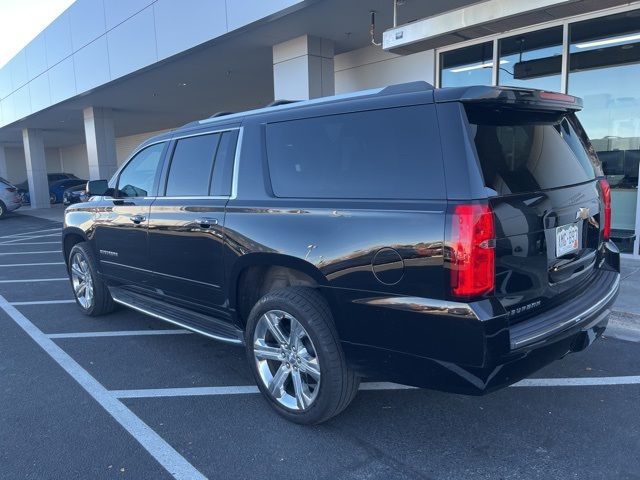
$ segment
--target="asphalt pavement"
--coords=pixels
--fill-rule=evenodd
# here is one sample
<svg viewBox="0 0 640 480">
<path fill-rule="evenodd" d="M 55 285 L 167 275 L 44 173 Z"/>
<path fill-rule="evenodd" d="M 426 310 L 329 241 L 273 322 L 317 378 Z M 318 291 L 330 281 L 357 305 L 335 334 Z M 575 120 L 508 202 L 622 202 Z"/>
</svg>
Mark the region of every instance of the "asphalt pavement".
<svg viewBox="0 0 640 480">
<path fill-rule="evenodd" d="M 640 343 L 630 340 L 637 329 L 635 288 L 640 266 L 625 261 L 623 287 L 614 322 L 623 334 L 615 330 L 583 352 L 574 354 L 549 366 L 523 382 L 481 398 L 406 388 L 391 384 L 367 383 L 347 411 L 321 426 L 305 427 L 291 424 L 275 414 L 257 392 L 242 348 L 219 343 L 123 308 L 101 318 L 84 317 L 75 305 L 60 251 L 60 217 L 50 213 L 47 219 L 21 213 L 0 220 L 0 479 L 171 479 L 227 478 L 342 479 L 640 479 Z"/>
</svg>

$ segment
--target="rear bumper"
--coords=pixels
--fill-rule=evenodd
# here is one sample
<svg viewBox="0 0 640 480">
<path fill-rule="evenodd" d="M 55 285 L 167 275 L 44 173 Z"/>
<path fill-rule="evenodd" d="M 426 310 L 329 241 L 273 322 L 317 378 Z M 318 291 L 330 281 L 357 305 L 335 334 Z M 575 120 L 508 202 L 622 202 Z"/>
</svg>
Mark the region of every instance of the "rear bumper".
<svg viewBox="0 0 640 480">
<path fill-rule="evenodd" d="M 551 310 L 512 326 L 505 313 L 501 314 L 495 302 L 485 301 L 466 305 L 466 310 L 444 309 L 436 314 L 421 312 L 415 308 L 411 315 L 418 318 L 411 319 L 400 314 L 393 318 L 386 312 L 386 322 L 395 321 L 396 327 L 404 331 L 405 344 L 413 351 L 398 348 L 386 338 L 379 341 L 384 344 L 372 346 L 343 337 L 343 347 L 350 365 L 361 375 L 378 380 L 392 381 L 415 386 L 459 393 L 481 395 L 512 384 L 569 353 L 583 350 L 605 331 L 611 307 L 618 295 L 620 276 L 614 259 L 613 265 L 603 263 L 585 289 L 571 300 Z"/>
</svg>

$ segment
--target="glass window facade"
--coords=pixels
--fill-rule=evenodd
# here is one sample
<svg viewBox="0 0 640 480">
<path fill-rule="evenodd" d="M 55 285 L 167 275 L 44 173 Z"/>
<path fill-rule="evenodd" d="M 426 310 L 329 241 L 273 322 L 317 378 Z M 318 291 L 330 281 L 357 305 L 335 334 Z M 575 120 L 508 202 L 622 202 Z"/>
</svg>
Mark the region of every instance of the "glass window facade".
<svg viewBox="0 0 640 480">
<path fill-rule="evenodd" d="M 568 90 L 570 94 L 583 98 L 584 108 L 578 115 L 594 146 L 603 165 L 603 169 L 612 188 L 612 235 L 622 252 L 632 252 L 636 221 L 636 213 L 640 146 L 640 10 L 572 24 L 570 28 L 570 48 Z"/>
<path fill-rule="evenodd" d="M 612 190 L 612 237 L 622 252 L 640 255 L 640 213 L 638 193 L 638 181 L 640 165 L 640 9 L 636 8 L 620 13 L 600 16 L 581 21 L 569 21 L 567 25 L 527 31 L 517 35 L 511 34 L 497 39 L 497 65 L 493 64 L 493 40 L 439 53 L 439 87 L 478 85 L 491 85 L 494 77 L 500 85 L 565 92 L 582 98 L 585 106 L 578 116 L 597 151 Z M 567 35 L 562 35 L 567 27 Z"/>
<path fill-rule="evenodd" d="M 563 31 L 562 26 L 550 28 L 506 38 L 499 40 L 499 46 L 500 58 L 498 72 L 499 85 L 539 89 L 551 91 L 561 91 L 562 53 Z"/>
<path fill-rule="evenodd" d="M 493 42 L 488 42 L 447 52 L 441 54 L 441 60 L 440 85 L 443 87 L 453 87 L 485 84 L 489 86 L 492 82 L 493 52 Z"/>
</svg>

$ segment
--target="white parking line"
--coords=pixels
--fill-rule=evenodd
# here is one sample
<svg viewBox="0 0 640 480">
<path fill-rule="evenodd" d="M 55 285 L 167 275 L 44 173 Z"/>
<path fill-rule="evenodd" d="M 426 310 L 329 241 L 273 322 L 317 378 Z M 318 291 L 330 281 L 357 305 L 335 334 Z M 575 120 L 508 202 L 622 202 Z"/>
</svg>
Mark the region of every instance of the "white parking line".
<svg viewBox="0 0 640 480">
<path fill-rule="evenodd" d="M 121 425 L 175 478 L 181 480 L 207 480 L 203 475 L 159 435 L 130 410 L 82 367 L 15 308 L 0 294 L 0 307 L 55 361 L 75 380 Z"/>
<path fill-rule="evenodd" d="M 0 280 L 0 284 L 23 283 L 41 282 L 60 281 L 67 281 L 70 279 L 67 277 L 62 277 L 60 278 L 48 278 L 26 279 L 20 279 L 4 280 Z"/>
<path fill-rule="evenodd" d="M 35 266 L 42 266 L 61 265 L 65 265 L 65 263 L 63 262 L 42 262 L 40 263 L 31 263 L 9 264 L 0 264 L 0 268 L 5 267 L 16 267 Z"/>
<path fill-rule="evenodd" d="M 22 245 L 27 243 L 23 240 L 33 240 L 37 239 L 58 236 L 62 235 L 59 233 L 52 234 L 32 236 L 17 237 L 13 239 L 7 240 L 0 242 L 0 246 L 7 245 Z M 58 242 L 53 243 L 60 243 L 60 241 L 56 241 Z"/>
<path fill-rule="evenodd" d="M 511 386 L 514 387 L 560 387 L 583 386 L 596 386 L 623 385 L 640 384 L 640 375 L 638 376 L 623 376 L 601 377 L 570 378 L 525 379 Z"/>
<path fill-rule="evenodd" d="M 71 338 L 84 338 L 107 337 L 137 336 L 156 335 L 166 335 L 187 334 L 191 334 L 192 332 L 182 329 L 162 329 L 160 330 L 140 330 L 118 331 L 83 332 L 58 333 L 54 334 L 48 334 L 47 337 L 52 339 Z"/>
<path fill-rule="evenodd" d="M 259 393 L 258 386 L 234 386 L 212 387 L 197 387 L 175 388 L 151 389 L 129 390 L 113 390 L 108 392 L 116 398 L 145 398 L 168 397 L 193 396 L 226 395 L 251 394 Z"/>
<path fill-rule="evenodd" d="M 40 305 L 59 304 L 64 304 L 77 303 L 72 299 L 70 300 L 55 300 L 33 301 L 24 301 L 10 302 L 11 305 L 16 306 Z"/>
<path fill-rule="evenodd" d="M 0 246 L 14 246 L 31 245 L 35 245 L 56 244 L 60 244 L 61 242 L 59 239 L 58 241 L 38 242 L 30 242 L 10 243 L 0 243 Z"/>
<path fill-rule="evenodd" d="M 21 232 L 3 236 L 0 236 L 0 239 L 7 238 L 12 238 L 25 236 L 29 236 L 38 233 L 57 231 L 56 232 L 63 230 L 62 229 L 61 227 L 55 227 L 57 228 L 52 228 L 36 230 Z"/>
<path fill-rule="evenodd" d="M 201 396 L 255 394 L 260 392 L 257 386 L 247 385 L 241 386 L 197 387 L 125 390 L 111 390 L 111 394 L 118 398 L 145 398 L 168 397 Z M 510 387 L 562 387 L 620 385 L 640 384 L 640 376 L 619 376 L 613 377 L 566 378 L 524 379 Z M 366 382 L 361 384 L 359 390 L 363 391 L 406 390 L 413 390 L 418 388 L 410 386 L 387 382 Z"/>
<path fill-rule="evenodd" d="M 22 255 L 41 254 L 49 254 L 53 253 L 62 254 L 61 250 L 57 250 L 49 251 L 51 250 L 47 251 L 40 251 L 18 252 L 4 252 L 0 253 L 0 256 L 15 255 Z"/>
</svg>

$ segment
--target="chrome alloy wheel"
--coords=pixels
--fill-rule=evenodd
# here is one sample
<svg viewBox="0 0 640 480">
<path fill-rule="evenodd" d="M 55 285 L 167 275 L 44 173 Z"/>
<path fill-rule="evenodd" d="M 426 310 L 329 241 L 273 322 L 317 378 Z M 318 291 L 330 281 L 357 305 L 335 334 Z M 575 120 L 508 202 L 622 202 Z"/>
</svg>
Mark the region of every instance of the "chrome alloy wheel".
<svg viewBox="0 0 640 480">
<path fill-rule="evenodd" d="M 320 368 L 315 347 L 304 327 L 291 315 L 281 310 L 270 310 L 261 316 L 256 325 L 253 342 L 253 350 L 257 369 L 262 382 L 276 401 L 284 407 L 294 410 L 305 410 L 310 407 L 318 395 L 320 384 Z"/>
<path fill-rule="evenodd" d="M 91 275 L 87 261 L 81 253 L 75 253 L 72 258 L 71 263 L 71 278 L 75 296 L 82 307 L 87 310 L 93 305 L 94 296 L 93 283 Z"/>
</svg>

